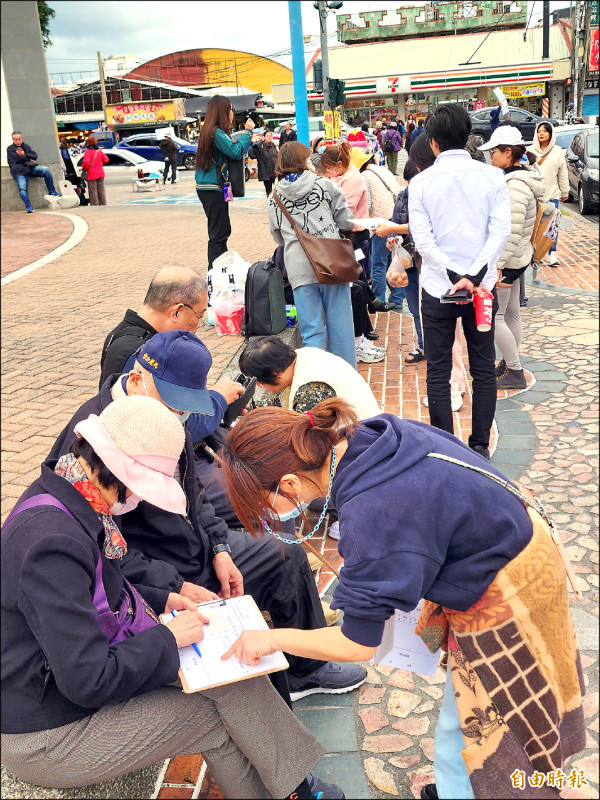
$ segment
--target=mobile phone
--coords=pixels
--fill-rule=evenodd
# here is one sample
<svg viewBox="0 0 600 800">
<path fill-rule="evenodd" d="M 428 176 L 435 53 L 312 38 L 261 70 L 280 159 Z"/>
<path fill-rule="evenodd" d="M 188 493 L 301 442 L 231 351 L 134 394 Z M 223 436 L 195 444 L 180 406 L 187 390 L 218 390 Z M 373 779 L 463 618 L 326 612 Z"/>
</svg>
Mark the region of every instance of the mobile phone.
<svg viewBox="0 0 600 800">
<path fill-rule="evenodd" d="M 244 393 L 230 404 L 228 406 L 223 418 L 223 425 L 229 427 L 240 415 L 245 407 L 254 395 L 256 387 L 256 377 L 247 378 L 241 374 L 236 378 L 236 382 L 241 383 L 245 388 Z"/>
<path fill-rule="evenodd" d="M 457 290 L 454 294 L 445 293 L 440 299 L 440 303 L 468 302 L 473 300 L 473 296 L 471 292 L 469 292 L 467 288 Z"/>
</svg>

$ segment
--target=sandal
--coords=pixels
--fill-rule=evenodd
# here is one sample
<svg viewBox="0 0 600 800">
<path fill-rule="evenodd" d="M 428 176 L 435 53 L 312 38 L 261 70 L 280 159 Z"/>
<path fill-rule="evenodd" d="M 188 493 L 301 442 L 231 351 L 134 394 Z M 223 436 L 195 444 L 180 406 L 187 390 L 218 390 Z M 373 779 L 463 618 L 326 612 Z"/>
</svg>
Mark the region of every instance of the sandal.
<svg viewBox="0 0 600 800">
<path fill-rule="evenodd" d="M 406 364 L 415 364 L 420 362 L 426 360 L 425 354 L 420 350 L 415 350 L 410 353 L 404 360 Z"/>
</svg>

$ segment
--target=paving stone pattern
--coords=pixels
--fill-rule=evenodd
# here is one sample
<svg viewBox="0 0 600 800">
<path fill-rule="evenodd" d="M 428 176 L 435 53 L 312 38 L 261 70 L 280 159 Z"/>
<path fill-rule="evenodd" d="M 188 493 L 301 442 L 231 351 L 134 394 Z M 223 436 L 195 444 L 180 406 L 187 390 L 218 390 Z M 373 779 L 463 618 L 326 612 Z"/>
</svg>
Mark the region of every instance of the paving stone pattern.
<svg viewBox="0 0 600 800">
<path fill-rule="evenodd" d="M 22 490 L 38 475 L 39 463 L 74 410 L 97 389 L 99 352 L 105 334 L 121 317 L 126 307 L 138 307 L 153 271 L 166 263 L 205 264 L 206 223 L 197 205 L 77 209 L 91 224 L 84 242 L 48 266 L 2 289 L 2 410 L 3 519 Z M 529 307 L 524 310 L 523 362 L 528 376 L 528 390 L 499 393 L 493 460 L 510 478 L 519 478 L 538 495 L 555 520 L 572 561 L 584 600 L 571 603 L 584 664 L 587 693 L 584 704 L 588 733 L 587 749 L 566 766 L 585 770 L 589 786 L 562 791 L 562 798 L 598 797 L 598 439 L 598 362 L 597 231 L 590 225 L 575 221 L 559 238 L 560 270 L 541 269 L 538 284 L 528 286 Z M 369 666 L 367 682 L 353 695 L 309 697 L 295 704 L 296 712 L 325 745 L 328 754 L 314 772 L 345 787 L 346 797 L 418 797 L 422 785 L 432 781 L 433 737 L 443 690 L 444 673 L 427 678 L 391 668 Z M 425 364 L 408 367 L 402 359 L 414 347 L 411 317 L 392 313 L 376 315 L 376 328 L 389 351 L 385 363 L 359 366 L 385 411 L 428 422 L 427 409 L 421 404 L 425 391 Z M 8 797 L 150 797 L 149 786 L 158 773 L 159 765 L 116 782 L 67 793 L 50 790 L 33 790 L 3 774 L 3 793 Z M 273 250 L 261 198 L 255 197 L 244 208 L 234 204 L 231 245 L 252 262 L 269 255 Z M 194 755 L 172 759 L 162 779 L 159 798 L 222 797 L 208 773 L 202 773 L 202 759 Z M 214 356 L 213 377 L 217 377 L 240 345 L 240 337 L 218 337 L 211 328 L 200 332 Z M 467 369 L 464 408 L 454 415 L 455 433 L 465 440 L 470 428 L 470 383 Z M 335 587 L 335 575 L 324 567 L 318 576 L 319 588 L 327 600 Z M 335 541 L 327 537 L 320 544 L 335 567 L 341 564 Z"/>
</svg>

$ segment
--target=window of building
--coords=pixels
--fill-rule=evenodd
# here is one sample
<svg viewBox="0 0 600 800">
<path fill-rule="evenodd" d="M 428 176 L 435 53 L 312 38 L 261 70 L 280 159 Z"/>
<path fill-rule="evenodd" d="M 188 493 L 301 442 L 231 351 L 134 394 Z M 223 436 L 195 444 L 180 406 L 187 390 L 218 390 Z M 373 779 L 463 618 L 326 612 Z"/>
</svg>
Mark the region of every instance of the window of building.
<svg viewBox="0 0 600 800">
<path fill-rule="evenodd" d="M 419 13 L 415 18 L 415 23 L 421 23 L 435 21 L 443 21 L 445 17 L 438 9 L 430 5 L 429 5 L 419 12 Z"/>
</svg>

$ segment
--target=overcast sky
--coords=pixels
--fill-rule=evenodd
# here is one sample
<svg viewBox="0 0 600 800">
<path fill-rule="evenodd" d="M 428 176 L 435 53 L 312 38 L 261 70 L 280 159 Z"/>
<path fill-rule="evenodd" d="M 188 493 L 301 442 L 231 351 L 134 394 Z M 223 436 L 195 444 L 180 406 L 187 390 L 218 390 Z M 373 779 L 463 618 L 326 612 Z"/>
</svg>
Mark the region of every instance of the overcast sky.
<svg viewBox="0 0 600 800">
<path fill-rule="evenodd" d="M 49 74 L 63 73 L 65 81 L 70 79 L 67 73 L 84 71 L 97 72 L 97 50 L 105 58 L 111 55 L 137 55 L 144 61 L 175 51 L 196 48 L 222 48 L 235 49 L 275 58 L 291 67 L 290 49 L 288 3 L 284 0 L 226 0 L 180 0 L 176 2 L 100 1 L 73 2 L 68 0 L 47 0 L 56 13 L 50 24 L 50 34 L 53 44 L 46 52 Z M 393 9 L 410 3 L 396 2 L 347 0 L 339 13 L 356 14 L 361 11 Z M 318 15 L 311 2 L 301 2 L 304 34 L 318 34 Z M 335 45 L 335 17 L 332 12 L 328 18 L 329 44 Z M 532 19 L 534 25 L 541 12 L 541 2 L 536 2 Z M 551 7 L 565 7 L 569 0 L 552 0 Z M 422 5 L 424 0 L 413 0 L 412 5 Z"/>
</svg>

